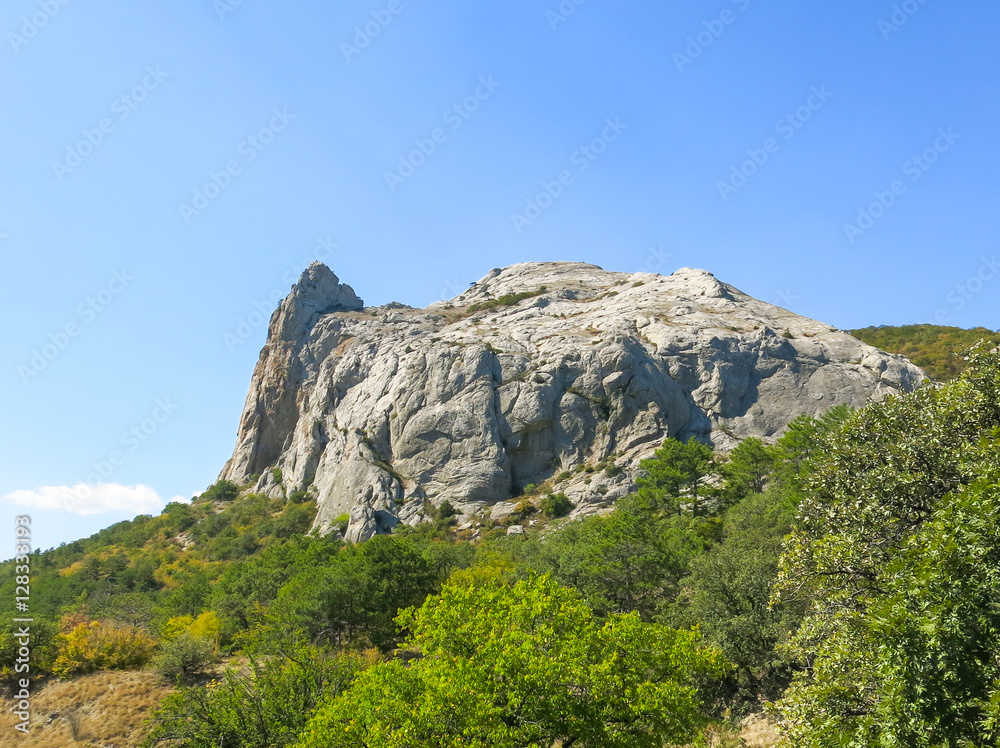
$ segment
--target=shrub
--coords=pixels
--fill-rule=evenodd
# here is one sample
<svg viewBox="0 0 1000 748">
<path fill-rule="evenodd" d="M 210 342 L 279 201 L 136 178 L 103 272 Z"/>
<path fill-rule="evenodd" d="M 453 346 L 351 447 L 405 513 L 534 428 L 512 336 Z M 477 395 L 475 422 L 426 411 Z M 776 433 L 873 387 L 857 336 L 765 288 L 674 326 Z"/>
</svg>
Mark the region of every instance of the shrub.
<svg viewBox="0 0 1000 748">
<path fill-rule="evenodd" d="M 522 521 L 539 510 L 529 500 L 524 500 L 518 503 L 514 516 L 515 520 L 519 517 Z"/>
<path fill-rule="evenodd" d="M 550 494 L 541 502 L 540 507 L 542 514 L 549 518 L 558 518 L 566 516 L 573 509 L 574 505 L 564 493 Z"/>
<path fill-rule="evenodd" d="M 37 617 L 30 625 L 31 639 L 31 673 L 36 674 L 50 672 L 54 656 L 58 630 L 53 623 Z M 23 624 L 14 622 L 15 613 L 5 613 L 0 619 L 0 678 L 14 684 L 16 676 L 14 670 L 21 645 L 17 634 Z"/>
<path fill-rule="evenodd" d="M 537 290 L 503 295 L 495 299 L 484 302 L 473 304 L 467 308 L 466 313 L 470 315 L 478 312 L 501 307 L 513 306 L 523 300 L 544 294 L 547 290 L 547 286 L 542 286 Z"/>
<path fill-rule="evenodd" d="M 120 625 L 104 621 L 79 622 L 71 618 L 68 623 L 72 628 L 56 637 L 57 645 L 57 655 L 52 669 L 54 674 L 64 678 L 72 675 L 102 670 L 118 670 L 139 668 L 147 664 L 152 657 L 157 642 L 147 633 L 134 627 Z"/>
<path fill-rule="evenodd" d="M 185 686 L 166 697 L 152 716 L 153 730 L 142 745 L 149 748 L 163 744 L 207 748 L 214 746 L 249 748 L 267 748 L 293 745 L 322 698 L 333 698 L 346 689 L 358 674 L 377 660 L 374 654 L 333 654 L 317 647 L 299 646 L 285 656 L 251 652 L 246 668 L 231 669 L 218 681 L 214 681 L 208 686 Z"/>
<path fill-rule="evenodd" d="M 196 618 L 186 615 L 170 618 L 162 628 L 161 633 L 164 639 L 171 640 L 187 635 L 198 639 L 202 639 L 209 642 L 214 648 L 218 641 L 222 624 L 215 612 L 207 611 L 202 613 Z"/>
<path fill-rule="evenodd" d="M 219 501 L 231 501 L 237 498 L 240 492 L 240 486 L 232 481 L 223 479 L 212 485 L 198 497 L 198 502 Z"/>
<path fill-rule="evenodd" d="M 183 683 L 190 682 L 203 673 L 207 667 L 215 658 L 213 645 L 210 641 L 184 633 L 162 645 L 160 654 L 154 659 L 154 664 L 158 673 L 169 680 Z"/>
<path fill-rule="evenodd" d="M 291 505 L 274 521 L 272 532 L 276 538 L 288 538 L 307 533 L 313 521 L 316 509 L 300 505 Z"/>
</svg>

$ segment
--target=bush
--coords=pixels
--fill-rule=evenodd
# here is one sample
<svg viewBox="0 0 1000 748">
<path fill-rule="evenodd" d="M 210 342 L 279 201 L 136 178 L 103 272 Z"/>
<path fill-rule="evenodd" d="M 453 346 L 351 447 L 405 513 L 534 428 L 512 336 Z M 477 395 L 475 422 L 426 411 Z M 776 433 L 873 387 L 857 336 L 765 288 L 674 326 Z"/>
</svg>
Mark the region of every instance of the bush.
<svg viewBox="0 0 1000 748">
<path fill-rule="evenodd" d="M 309 529 L 313 521 L 315 510 L 305 506 L 297 505 L 292 505 L 285 510 L 282 515 L 274 520 L 273 529 L 274 536 L 278 538 L 290 538 L 297 535 L 305 534 Z"/>
<path fill-rule="evenodd" d="M 163 626 L 161 633 L 164 639 L 171 640 L 187 635 L 191 637 L 209 642 L 213 648 L 217 645 L 220 636 L 221 624 L 219 619 L 215 612 L 207 611 L 195 618 L 185 615 L 170 618 Z"/>
<path fill-rule="evenodd" d="M 213 643 L 207 640 L 184 633 L 162 645 L 160 654 L 153 661 L 158 673 L 171 681 L 184 683 L 190 682 L 203 673 L 207 666 L 213 662 L 215 658 Z"/>
<path fill-rule="evenodd" d="M 523 521 L 538 511 L 536 506 L 528 500 L 523 500 L 517 504 L 515 512 L 512 516 L 516 521 Z"/>
<path fill-rule="evenodd" d="M 545 517 L 552 518 L 559 518 L 568 515 L 575 505 L 572 502 L 564 493 L 550 494 L 540 503 L 540 510 Z"/>
<path fill-rule="evenodd" d="M 346 689 L 358 674 L 377 660 L 374 656 L 349 653 L 336 654 L 314 647 L 299 646 L 287 656 L 252 653 L 246 668 L 229 670 L 219 682 L 213 681 L 208 687 L 186 686 L 166 697 L 153 715 L 153 730 L 142 745 L 147 748 L 164 744 L 207 748 L 217 746 L 248 748 L 268 748 L 293 745 L 322 697 L 333 698 Z"/>
<path fill-rule="evenodd" d="M 237 498 L 240 492 L 240 486 L 232 481 L 223 479 L 212 485 L 198 497 L 198 502 L 219 501 L 231 501 Z"/>
<path fill-rule="evenodd" d="M 69 630 L 56 637 L 57 655 L 52 669 L 54 674 L 64 678 L 73 675 L 102 670 L 119 670 L 140 668 L 149 662 L 155 650 L 156 642 L 148 633 L 134 627 L 120 625 L 104 621 L 80 621 L 70 618 L 67 622 Z"/>
<path fill-rule="evenodd" d="M 466 313 L 471 315 L 479 312 L 502 307 L 513 306 L 523 300 L 544 294 L 547 290 L 547 286 L 542 286 L 537 290 L 503 295 L 497 298 L 484 302 L 473 304 L 467 308 Z"/>
<path fill-rule="evenodd" d="M 37 618 L 30 624 L 31 642 L 31 673 L 36 674 L 50 672 L 55 652 L 56 640 L 58 631 L 55 625 L 43 619 Z M 12 684 L 15 678 L 22 677 L 15 675 L 14 670 L 20 647 L 20 643 L 17 635 L 23 624 L 13 622 L 18 613 L 8 613 L 0 617 L 0 679 L 9 679 Z"/>
</svg>

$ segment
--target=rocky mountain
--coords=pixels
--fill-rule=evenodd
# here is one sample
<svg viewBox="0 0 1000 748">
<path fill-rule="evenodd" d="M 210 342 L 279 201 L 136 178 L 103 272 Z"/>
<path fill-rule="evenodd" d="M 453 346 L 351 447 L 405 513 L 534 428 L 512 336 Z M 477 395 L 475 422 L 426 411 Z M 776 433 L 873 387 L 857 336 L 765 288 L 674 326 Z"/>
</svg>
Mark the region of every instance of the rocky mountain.
<svg viewBox="0 0 1000 748">
<path fill-rule="evenodd" d="M 902 356 L 885 353 L 837 329 L 752 298 L 701 270 L 682 269 L 669 276 L 619 273 L 580 263 L 526 263 L 492 271 L 457 298 L 418 309 L 395 303 L 370 309 L 322 263 L 309 267 L 272 317 L 241 420 L 236 448 L 220 477 L 244 483 L 256 476 L 256 488 L 273 496 L 299 489 L 314 492 L 319 502 L 316 526 L 328 532 L 339 515 L 349 514 L 348 538 L 358 540 L 424 519 L 428 509 L 447 500 L 463 515 L 510 510 L 509 500 L 530 485 L 545 482 L 574 501 L 578 512 L 592 512 L 629 492 L 641 458 L 649 456 L 667 436 L 700 438 L 725 451 L 746 437 L 774 438 L 796 415 L 816 415 L 842 402 L 858 408 L 870 400 L 914 389 L 926 375 Z M 579 465 L 599 465 L 613 469 L 581 471 Z"/>
</svg>

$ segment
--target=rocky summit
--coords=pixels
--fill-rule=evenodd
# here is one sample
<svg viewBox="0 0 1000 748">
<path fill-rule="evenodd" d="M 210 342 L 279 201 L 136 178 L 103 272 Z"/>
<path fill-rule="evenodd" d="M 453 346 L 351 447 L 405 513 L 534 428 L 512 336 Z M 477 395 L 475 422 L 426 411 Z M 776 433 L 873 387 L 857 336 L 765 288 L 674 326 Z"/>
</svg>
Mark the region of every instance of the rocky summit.
<svg viewBox="0 0 1000 748">
<path fill-rule="evenodd" d="M 463 516 L 489 511 L 498 516 L 514 507 L 508 501 L 533 483 L 567 494 L 581 514 L 595 511 L 629 492 L 642 460 L 668 436 L 701 439 L 724 451 L 748 437 L 773 438 L 799 414 L 816 415 L 840 403 L 859 407 L 872 400 L 914 389 L 926 375 L 904 358 L 878 350 L 837 329 L 752 298 L 705 271 L 683 268 L 669 276 L 610 272 L 586 263 L 524 263 L 493 271 L 456 298 L 418 309 L 395 303 L 370 309 L 322 263 L 311 265 L 273 315 L 241 419 L 236 448 L 220 477 L 243 483 L 256 477 L 256 490 L 275 496 L 304 489 L 318 498 L 317 528 L 329 533 L 338 517 L 349 514 L 348 539 L 357 541 L 426 519 L 431 508 L 447 500 Z M 600 465 L 615 468 L 588 472 L 578 467 Z"/>
</svg>

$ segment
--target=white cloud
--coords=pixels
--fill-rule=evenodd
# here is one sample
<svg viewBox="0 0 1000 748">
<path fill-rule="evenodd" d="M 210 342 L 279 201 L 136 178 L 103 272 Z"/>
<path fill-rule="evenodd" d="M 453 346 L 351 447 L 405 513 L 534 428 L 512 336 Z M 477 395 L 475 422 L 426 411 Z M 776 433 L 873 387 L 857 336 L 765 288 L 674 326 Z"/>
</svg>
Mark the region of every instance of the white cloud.
<svg viewBox="0 0 1000 748">
<path fill-rule="evenodd" d="M 99 484 L 95 488 L 83 483 L 73 486 L 46 486 L 33 490 L 14 491 L 2 497 L 3 501 L 9 501 L 19 506 L 42 510 L 63 510 L 75 515 L 84 516 L 104 514 L 112 512 L 125 512 L 137 514 L 159 513 L 167 502 L 160 498 L 154 489 L 144 485 L 128 486 L 117 484 Z M 180 497 L 175 497 L 170 501 L 186 501 Z"/>
</svg>

